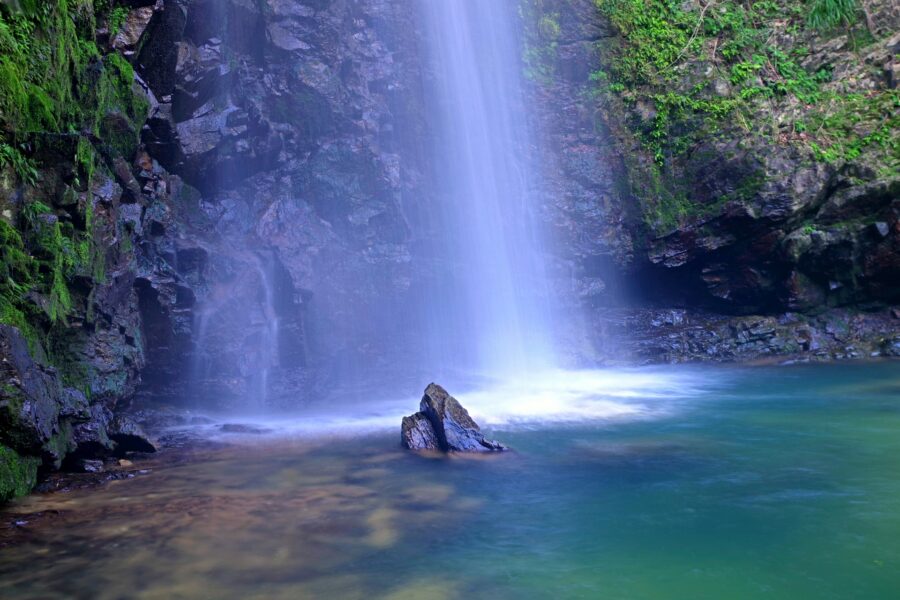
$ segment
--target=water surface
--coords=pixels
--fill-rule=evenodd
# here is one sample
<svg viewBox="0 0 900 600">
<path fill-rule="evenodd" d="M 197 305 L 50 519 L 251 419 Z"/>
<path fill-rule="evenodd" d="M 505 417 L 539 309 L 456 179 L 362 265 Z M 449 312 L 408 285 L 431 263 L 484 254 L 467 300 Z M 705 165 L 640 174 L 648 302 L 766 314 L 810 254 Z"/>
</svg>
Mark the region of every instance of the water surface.
<svg viewBox="0 0 900 600">
<path fill-rule="evenodd" d="M 24 540 L 0 550 L 0 587 L 3 598 L 589 598 L 895 598 L 900 590 L 900 370 L 897 363 L 740 369 L 671 369 L 569 375 L 579 393 L 562 394 L 560 381 L 537 391 L 534 398 L 565 398 L 545 411 L 537 401 L 524 403 L 521 416 L 514 413 L 515 400 L 499 391 L 459 394 L 491 426 L 491 434 L 516 448 L 513 454 L 480 458 L 427 458 L 399 450 L 397 428 L 383 429 L 378 411 L 341 429 L 335 416 L 326 436 L 312 437 L 305 427 L 283 428 L 272 436 L 230 436 L 231 447 L 202 451 L 189 463 L 155 464 L 151 473 L 91 490 L 26 498 L 9 509 L 23 521 L 36 511 L 60 511 L 26 526 Z M 601 383 L 594 397 L 603 408 L 592 411 L 588 388 Z"/>
</svg>

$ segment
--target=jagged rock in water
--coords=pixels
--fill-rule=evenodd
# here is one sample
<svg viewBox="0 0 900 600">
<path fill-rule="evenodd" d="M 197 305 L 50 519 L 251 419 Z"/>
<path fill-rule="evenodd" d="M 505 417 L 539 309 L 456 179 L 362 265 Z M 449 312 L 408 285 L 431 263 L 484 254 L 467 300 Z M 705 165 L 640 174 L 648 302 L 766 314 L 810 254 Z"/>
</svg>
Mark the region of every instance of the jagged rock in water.
<svg viewBox="0 0 900 600">
<path fill-rule="evenodd" d="M 509 448 L 498 442 L 485 439 L 479 427 L 462 405 L 443 388 L 432 382 L 426 389 L 420 404 L 420 412 L 403 418 L 401 429 L 401 440 L 404 447 L 416 450 L 440 450 L 446 452 L 483 452 L 504 451 Z"/>
<path fill-rule="evenodd" d="M 402 444 L 405 448 L 417 450 L 440 450 L 440 445 L 433 426 L 426 416 L 422 413 L 416 413 L 402 418 L 401 429 L 401 436 Z"/>
</svg>

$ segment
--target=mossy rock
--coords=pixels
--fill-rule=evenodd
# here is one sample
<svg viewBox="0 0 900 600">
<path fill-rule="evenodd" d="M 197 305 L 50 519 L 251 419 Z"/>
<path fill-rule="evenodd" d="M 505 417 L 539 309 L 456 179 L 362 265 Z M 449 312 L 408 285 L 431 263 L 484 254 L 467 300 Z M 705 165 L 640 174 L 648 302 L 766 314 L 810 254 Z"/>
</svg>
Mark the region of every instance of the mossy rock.
<svg viewBox="0 0 900 600">
<path fill-rule="evenodd" d="M 35 485 L 37 480 L 37 470 L 40 464 L 40 459 L 32 456 L 22 456 L 8 447 L 0 445 L 0 502 L 4 502 L 16 497 L 29 493 Z"/>
</svg>

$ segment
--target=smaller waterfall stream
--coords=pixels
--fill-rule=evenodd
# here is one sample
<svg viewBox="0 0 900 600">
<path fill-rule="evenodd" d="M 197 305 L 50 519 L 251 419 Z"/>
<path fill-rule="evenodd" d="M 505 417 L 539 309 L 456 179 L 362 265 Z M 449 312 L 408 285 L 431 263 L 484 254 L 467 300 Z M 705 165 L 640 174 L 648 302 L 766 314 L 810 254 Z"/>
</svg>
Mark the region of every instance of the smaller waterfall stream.
<svg viewBox="0 0 900 600">
<path fill-rule="evenodd" d="M 265 408 L 269 398 L 270 377 L 272 369 L 278 366 L 279 332 L 279 321 L 275 301 L 275 269 L 274 258 L 270 256 L 264 258 L 257 253 L 255 265 L 262 293 L 262 315 L 264 320 L 260 325 L 260 333 L 258 364 L 259 372 L 258 381 L 257 402 Z"/>
<path fill-rule="evenodd" d="M 239 395 L 241 408 L 253 411 L 265 410 L 270 402 L 274 371 L 281 366 L 280 353 L 281 320 L 278 307 L 277 258 L 271 251 L 240 252 L 229 256 L 229 269 L 234 273 L 211 290 L 194 319 L 194 337 L 196 344 L 190 370 L 190 393 L 193 398 L 212 400 L 215 405 L 224 398 L 218 397 L 223 382 L 233 382 L 237 387 L 227 390 L 230 396 Z"/>
</svg>

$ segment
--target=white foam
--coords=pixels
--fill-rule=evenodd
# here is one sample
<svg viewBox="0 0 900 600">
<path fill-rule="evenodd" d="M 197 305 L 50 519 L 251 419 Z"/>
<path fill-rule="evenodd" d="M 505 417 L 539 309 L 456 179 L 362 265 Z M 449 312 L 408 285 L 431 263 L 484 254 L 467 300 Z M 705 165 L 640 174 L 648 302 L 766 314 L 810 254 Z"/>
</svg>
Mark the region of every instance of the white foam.
<svg viewBox="0 0 900 600">
<path fill-rule="evenodd" d="M 697 398 L 710 388 L 710 374 L 683 368 L 656 369 L 551 370 L 534 373 L 509 380 L 489 381 L 468 390 L 461 384 L 454 387 L 448 386 L 448 391 L 460 400 L 479 424 L 495 429 L 531 428 L 554 424 L 572 424 L 609 420 L 658 418 L 679 409 L 688 398 Z M 420 397 L 395 398 L 358 404 L 337 402 L 329 406 L 277 418 L 240 418 L 239 422 L 271 429 L 274 435 L 356 435 L 397 429 L 402 417 L 417 411 Z M 241 437 L 243 434 L 221 434 L 227 437 Z"/>
<path fill-rule="evenodd" d="M 665 402 L 695 392 L 692 377 L 657 371 L 625 370 L 588 370 L 576 371 L 554 370 L 539 373 L 459 395 L 460 400 L 478 422 L 486 426 L 499 427 L 518 424 L 568 423 L 629 417 L 648 417 L 666 412 L 673 407 Z"/>
</svg>

